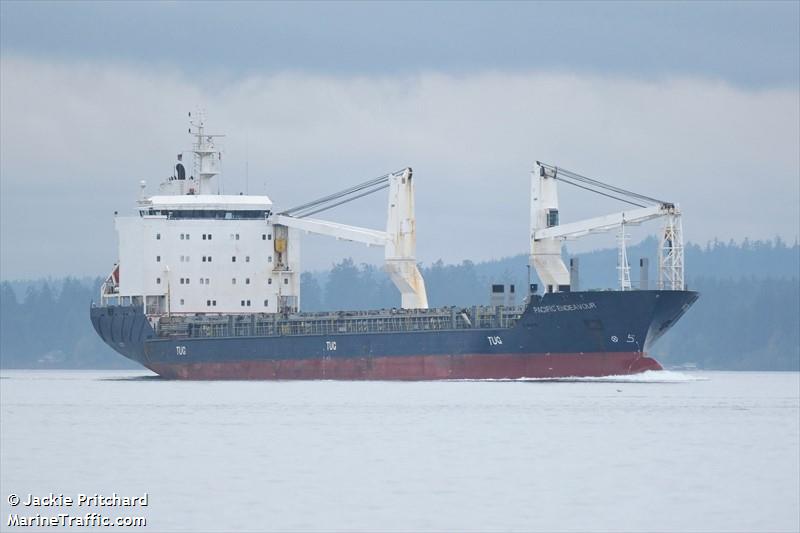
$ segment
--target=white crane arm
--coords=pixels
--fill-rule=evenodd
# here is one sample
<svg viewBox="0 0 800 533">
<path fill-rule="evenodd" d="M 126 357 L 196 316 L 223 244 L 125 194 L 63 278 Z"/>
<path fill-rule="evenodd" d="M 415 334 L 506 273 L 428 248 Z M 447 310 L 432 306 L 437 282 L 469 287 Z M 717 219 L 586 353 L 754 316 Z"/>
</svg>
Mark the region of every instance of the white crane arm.
<svg viewBox="0 0 800 533">
<path fill-rule="evenodd" d="M 599 233 L 618 229 L 621 224 L 634 225 L 656 218 L 669 215 L 675 213 L 675 208 L 668 204 L 630 210 L 551 227 L 533 231 L 533 241 L 551 238 L 576 238 L 595 233 Z"/>
<path fill-rule="evenodd" d="M 424 280 L 417 266 L 415 258 L 416 241 L 414 203 L 414 189 L 411 169 L 407 168 L 403 172 L 391 174 L 380 181 L 388 181 L 389 194 L 386 232 L 309 218 L 298 218 L 288 215 L 277 214 L 272 217 L 273 223 L 317 234 L 329 236 L 338 239 L 364 243 L 370 246 L 384 246 L 385 269 L 401 294 L 401 306 L 405 309 L 429 308 Z M 308 209 L 309 203 L 294 210 L 302 212 L 303 208 Z M 337 200 L 342 196 L 334 196 L 328 197 Z M 370 186 L 380 184 L 373 181 Z M 310 206 L 313 210 L 319 204 Z"/>
<path fill-rule="evenodd" d="M 307 218 L 297 218 L 285 215 L 278 215 L 272 216 L 272 223 L 278 224 L 308 232 L 333 237 L 337 239 L 363 243 L 369 246 L 386 246 L 390 239 L 388 234 L 383 231 L 347 225 L 333 222 Z"/>
<path fill-rule="evenodd" d="M 531 185 L 530 264 L 536 271 L 547 292 L 554 292 L 577 289 L 577 269 L 573 272 L 567 269 L 562 253 L 562 240 L 577 238 L 596 233 L 618 231 L 619 252 L 618 268 L 621 290 L 631 290 L 630 270 L 627 258 L 625 227 L 662 217 L 666 219 L 659 250 L 659 288 L 667 287 L 673 290 L 684 290 L 684 270 L 681 213 L 677 205 L 630 191 L 560 168 L 537 161 L 538 171 L 531 174 Z M 623 201 L 639 207 L 616 213 L 565 224 L 559 224 L 558 182 L 566 183 L 603 196 Z"/>
</svg>

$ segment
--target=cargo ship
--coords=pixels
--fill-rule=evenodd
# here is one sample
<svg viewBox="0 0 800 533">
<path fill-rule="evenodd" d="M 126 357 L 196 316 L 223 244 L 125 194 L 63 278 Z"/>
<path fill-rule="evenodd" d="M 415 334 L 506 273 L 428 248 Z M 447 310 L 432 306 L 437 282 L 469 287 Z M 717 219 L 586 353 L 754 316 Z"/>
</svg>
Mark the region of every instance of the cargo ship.
<svg viewBox="0 0 800 533">
<path fill-rule="evenodd" d="M 99 301 L 91 305 L 90 319 L 98 335 L 115 351 L 168 379 L 282 379 L 413 380 L 552 378 L 619 375 L 662 369 L 648 353 L 651 346 L 687 311 L 699 294 L 685 289 L 681 213 L 677 206 L 537 161 L 531 179 L 530 265 L 540 281 L 528 284 L 521 304 L 517 306 L 515 286 L 493 285 L 489 305 L 429 307 L 425 283 L 416 261 L 415 178 L 410 167 L 387 174 L 289 209 L 276 211 L 269 196 L 221 194 L 213 189 L 220 173 L 221 154 L 216 135 L 207 133 L 203 115 L 190 116 L 192 167 L 187 171 L 180 153 L 172 175 L 161 183 L 157 194 L 147 196 L 144 181 L 134 216 L 114 216 L 119 242 L 119 259 L 102 285 Z M 382 310 L 302 312 L 300 289 L 300 241 L 303 233 L 313 233 L 385 248 L 385 269 L 400 293 L 400 307 Z M 619 233 L 618 290 L 579 290 L 577 260 L 567 266 L 562 257 L 562 241 L 609 230 Z M 650 289 L 647 275 L 642 274 L 636 288 L 631 282 L 626 246 L 626 226 L 661 218 L 657 287 Z M 615 214 L 560 225 L 557 186 L 561 182 L 627 202 L 634 207 Z M 385 231 L 346 225 L 311 216 L 388 188 L 387 226 Z"/>
</svg>

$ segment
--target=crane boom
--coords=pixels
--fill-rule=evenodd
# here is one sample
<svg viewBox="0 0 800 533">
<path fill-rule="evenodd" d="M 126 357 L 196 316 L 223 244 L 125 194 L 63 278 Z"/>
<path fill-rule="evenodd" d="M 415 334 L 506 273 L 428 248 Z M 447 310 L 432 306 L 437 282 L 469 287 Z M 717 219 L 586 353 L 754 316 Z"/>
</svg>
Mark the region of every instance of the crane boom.
<svg viewBox="0 0 800 533">
<path fill-rule="evenodd" d="M 660 241 L 659 256 L 659 288 L 682 290 L 684 286 L 684 267 L 681 213 L 677 205 L 621 188 L 563 169 L 536 161 L 540 171 L 532 173 L 531 186 L 531 244 L 530 265 L 535 269 L 547 292 L 570 291 L 570 276 L 562 257 L 562 241 L 619 229 L 619 261 L 618 268 L 621 291 L 631 289 L 629 268 L 627 260 L 625 226 L 638 224 L 657 218 L 664 218 L 666 222 Z M 611 198 L 631 204 L 638 208 L 561 225 L 559 217 L 557 185 L 559 181 Z"/>
<path fill-rule="evenodd" d="M 312 233 L 365 244 L 369 246 L 385 246 L 385 269 L 401 294 L 401 307 L 405 309 L 429 308 L 424 280 L 417 266 L 415 256 L 416 243 L 414 201 L 414 188 L 411 169 L 407 169 L 381 177 L 273 216 L 273 223 Z M 364 228 L 316 219 L 307 218 L 306 215 L 319 212 L 388 187 L 389 191 L 387 225 L 386 231 Z"/>
<path fill-rule="evenodd" d="M 595 233 L 600 233 L 618 229 L 621 224 L 635 225 L 673 213 L 676 209 L 670 204 L 654 206 L 624 211 L 612 214 L 537 230 L 534 231 L 533 239 L 538 240 L 552 238 L 572 239 Z"/>
<path fill-rule="evenodd" d="M 389 242 L 389 237 L 387 233 L 383 231 L 347 225 L 329 221 L 307 218 L 297 218 L 286 215 L 277 214 L 272 217 L 273 223 L 283 225 L 301 230 L 310 233 L 329 236 L 341 240 L 363 243 L 369 246 L 384 246 Z"/>
</svg>

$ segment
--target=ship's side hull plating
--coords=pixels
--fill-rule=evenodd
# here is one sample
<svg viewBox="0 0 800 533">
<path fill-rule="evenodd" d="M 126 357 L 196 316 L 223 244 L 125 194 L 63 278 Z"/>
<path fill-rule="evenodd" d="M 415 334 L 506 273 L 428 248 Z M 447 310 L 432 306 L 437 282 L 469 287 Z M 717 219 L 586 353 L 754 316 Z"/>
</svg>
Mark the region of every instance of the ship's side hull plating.
<svg viewBox="0 0 800 533">
<path fill-rule="evenodd" d="M 422 356 L 340 358 L 314 358 L 290 360 L 258 360 L 217 363 L 156 363 L 149 366 L 153 371 L 166 378 L 189 379 L 216 379 L 307 380 L 324 379 L 347 380 L 419 380 L 557 378 L 561 377 L 622 375 L 661 369 L 659 362 L 640 353 L 621 352 L 617 353 L 571 354 L 482 354 Z"/>
<path fill-rule="evenodd" d="M 592 292 L 556 293 L 534 298 L 516 324 L 510 328 L 378 333 L 349 333 L 334 335 L 301 335 L 264 337 L 158 338 L 140 309 L 129 307 L 96 307 L 91 310 L 92 321 L 100 336 L 117 351 L 167 378 L 194 379 L 352 379 L 387 380 L 558 378 L 556 377 L 619 375 L 661 369 L 659 363 L 645 354 L 651 343 L 667 331 L 698 297 L 696 293 L 684 291 Z"/>
</svg>

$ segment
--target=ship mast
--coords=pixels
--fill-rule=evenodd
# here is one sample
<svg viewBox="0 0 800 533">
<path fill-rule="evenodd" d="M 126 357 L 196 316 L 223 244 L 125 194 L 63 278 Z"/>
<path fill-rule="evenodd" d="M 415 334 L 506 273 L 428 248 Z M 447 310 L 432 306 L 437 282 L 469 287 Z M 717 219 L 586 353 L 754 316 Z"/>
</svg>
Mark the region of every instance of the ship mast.
<svg viewBox="0 0 800 533">
<path fill-rule="evenodd" d="M 221 152 L 216 148 L 214 140 L 225 135 L 211 134 L 206 133 L 204 125 L 205 115 L 204 111 L 198 111 L 193 118 L 191 111 L 189 114 L 189 133 L 195 137 L 191 150 L 194 154 L 194 172 L 199 185 L 197 194 L 213 194 L 211 188 L 211 179 L 220 173 Z"/>
</svg>

